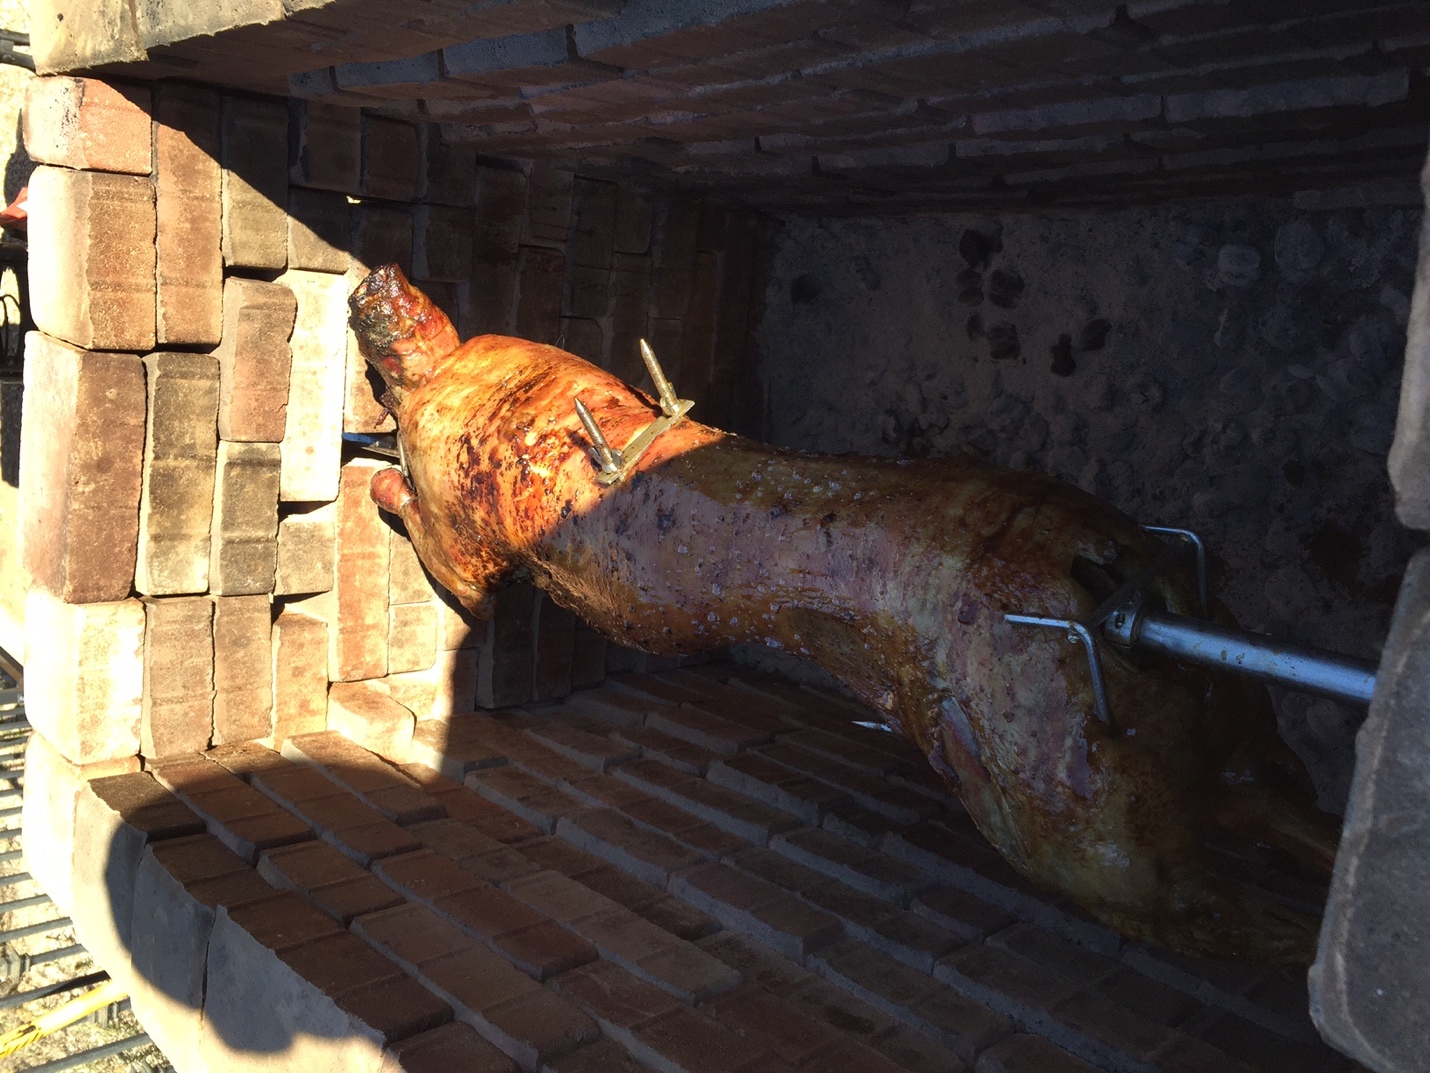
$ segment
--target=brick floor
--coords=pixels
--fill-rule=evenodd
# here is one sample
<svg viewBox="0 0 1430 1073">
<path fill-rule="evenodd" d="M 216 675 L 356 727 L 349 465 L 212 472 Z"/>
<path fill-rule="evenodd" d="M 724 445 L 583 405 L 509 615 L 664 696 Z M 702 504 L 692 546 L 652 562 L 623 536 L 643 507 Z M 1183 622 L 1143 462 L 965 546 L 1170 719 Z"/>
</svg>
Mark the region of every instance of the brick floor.
<svg viewBox="0 0 1430 1073">
<path fill-rule="evenodd" d="M 1305 990 L 1292 974 L 1179 958 L 1118 937 L 1028 884 L 985 844 L 953 800 L 917 769 L 923 760 L 900 742 L 851 731 L 845 701 L 752 677 L 727 666 L 620 678 L 541 709 L 458 715 L 446 729 L 419 723 L 424 759 L 397 767 L 331 732 L 290 737 L 282 754 L 249 742 L 153 764 L 157 780 L 197 812 L 210 834 L 192 835 L 196 822 L 144 851 L 171 877 L 165 897 L 191 899 L 185 922 L 229 920 L 292 973 L 291 994 L 317 996 L 383 1049 L 384 1072 L 486 1071 L 754 1073 L 797 1070 L 1028 1073 L 1345 1069 L 1305 1019 Z M 220 1015 L 255 985 L 223 982 Z M 243 971 L 230 928 L 224 971 Z"/>
</svg>

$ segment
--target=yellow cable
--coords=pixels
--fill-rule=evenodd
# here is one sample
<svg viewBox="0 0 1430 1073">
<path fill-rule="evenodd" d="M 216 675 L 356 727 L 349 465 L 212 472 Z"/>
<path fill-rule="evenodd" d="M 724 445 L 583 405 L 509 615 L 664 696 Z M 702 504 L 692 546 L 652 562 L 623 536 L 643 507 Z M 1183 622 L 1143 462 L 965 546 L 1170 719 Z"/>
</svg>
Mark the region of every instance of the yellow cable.
<svg viewBox="0 0 1430 1073">
<path fill-rule="evenodd" d="M 0 1037 L 0 1057 L 8 1056 L 44 1037 L 60 1030 L 96 1011 L 125 998 L 128 993 L 120 983 L 110 980 L 56 1008 L 42 1013 L 31 1021 L 14 1029 Z"/>
</svg>

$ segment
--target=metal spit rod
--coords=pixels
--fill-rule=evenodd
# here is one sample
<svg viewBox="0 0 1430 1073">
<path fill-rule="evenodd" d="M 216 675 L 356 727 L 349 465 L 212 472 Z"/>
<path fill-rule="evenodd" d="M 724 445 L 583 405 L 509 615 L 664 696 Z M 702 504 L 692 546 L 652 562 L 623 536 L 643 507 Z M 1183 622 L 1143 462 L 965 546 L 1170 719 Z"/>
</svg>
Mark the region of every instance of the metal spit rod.
<svg viewBox="0 0 1430 1073">
<path fill-rule="evenodd" d="M 1375 686 L 1376 666 L 1372 663 L 1344 655 L 1280 641 L 1271 638 L 1165 612 L 1149 611 L 1140 614 L 1133 639 L 1134 644 L 1203 665 L 1247 674 L 1294 689 L 1362 705 L 1369 704 Z"/>
</svg>

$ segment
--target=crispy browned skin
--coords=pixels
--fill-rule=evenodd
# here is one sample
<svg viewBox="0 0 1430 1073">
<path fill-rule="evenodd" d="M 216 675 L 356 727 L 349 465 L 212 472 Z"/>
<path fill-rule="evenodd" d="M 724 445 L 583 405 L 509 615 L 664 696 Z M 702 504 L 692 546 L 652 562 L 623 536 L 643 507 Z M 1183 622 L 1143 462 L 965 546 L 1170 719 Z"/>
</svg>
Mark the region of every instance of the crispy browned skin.
<svg viewBox="0 0 1430 1073">
<path fill-rule="evenodd" d="M 1100 565 L 1115 580 L 1145 566 L 1160 548 L 1118 513 L 1078 490 L 1038 476 L 999 471 L 968 458 L 915 462 L 817 455 L 773 449 L 686 419 L 660 437 L 627 481 L 601 486 L 572 399 L 587 403 L 612 445 L 624 445 L 659 412 L 650 398 L 566 351 L 517 339 L 485 335 L 458 346 L 444 318 L 390 266 L 372 274 L 352 297 L 354 327 L 370 361 L 385 375 L 409 469 L 409 481 L 394 469 L 374 478 L 373 499 L 403 520 L 424 563 L 464 604 L 484 615 L 496 586 L 518 569 L 615 641 L 665 655 L 751 641 L 798 653 L 824 667 L 921 748 L 956 790 L 979 828 L 1016 868 L 1127 934 L 1187 952 L 1268 960 L 1310 960 L 1317 924 L 1213 869 L 1202 843 L 1209 825 L 1236 829 L 1325 867 L 1334 851 L 1334 832 L 1306 802 L 1304 774 L 1277 739 L 1264 690 L 1162 661 L 1139 667 L 1102 645 L 1114 723 L 1096 720 L 1086 656 L 1057 632 L 1005 625 L 1005 611 L 1079 618 L 1097 601 L 1073 576 L 1074 559 Z M 1188 579 L 1159 582 L 1158 593 L 1172 611 L 1191 612 Z"/>
</svg>

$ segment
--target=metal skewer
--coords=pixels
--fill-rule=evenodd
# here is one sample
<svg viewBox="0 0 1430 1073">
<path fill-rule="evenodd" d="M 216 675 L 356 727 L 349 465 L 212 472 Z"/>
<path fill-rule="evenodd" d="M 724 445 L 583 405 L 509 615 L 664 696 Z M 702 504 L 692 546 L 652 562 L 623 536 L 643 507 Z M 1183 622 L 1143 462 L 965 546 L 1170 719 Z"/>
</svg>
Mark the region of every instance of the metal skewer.
<svg viewBox="0 0 1430 1073">
<path fill-rule="evenodd" d="M 621 463 L 621 456 L 619 452 L 612 449 L 591 412 L 578 396 L 574 401 L 577 413 L 587 434 L 592 441 L 600 469 L 604 473 L 615 473 L 619 471 Z"/>
</svg>

